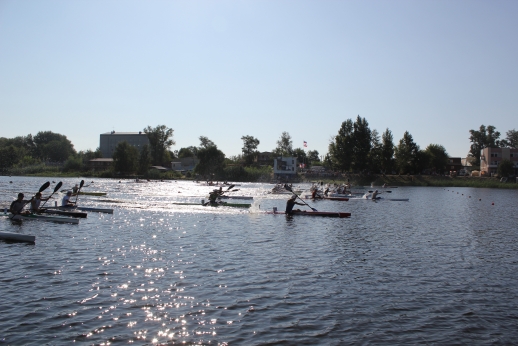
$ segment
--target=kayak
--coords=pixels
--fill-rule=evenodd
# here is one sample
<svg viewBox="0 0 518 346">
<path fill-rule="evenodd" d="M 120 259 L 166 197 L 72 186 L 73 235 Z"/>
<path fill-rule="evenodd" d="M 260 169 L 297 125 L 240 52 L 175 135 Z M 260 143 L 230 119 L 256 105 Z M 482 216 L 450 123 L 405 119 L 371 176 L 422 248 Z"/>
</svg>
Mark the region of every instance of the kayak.
<svg viewBox="0 0 518 346">
<path fill-rule="evenodd" d="M 291 215 L 298 216 L 316 216 L 329 217 L 333 217 L 346 218 L 351 216 L 351 213 L 339 212 L 331 212 L 309 211 L 293 211 Z M 283 211 L 275 211 L 271 210 L 273 211 L 267 211 L 264 213 L 269 214 L 287 214 Z"/>
<path fill-rule="evenodd" d="M 221 196 L 218 198 L 223 199 L 236 199 L 247 200 L 251 200 L 254 198 L 251 196 Z"/>
<path fill-rule="evenodd" d="M 40 212 L 43 214 L 49 214 L 65 216 L 80 218 L 85 218 L 87 217 L 87 213 L 83 212 L 73 211 L 74 210 L 69 211 L 54 209 L 45 209 Z"/>
<path fill-rule="evenodd" d="M 16 215 L 14 216 L 10 213 L 1 212 L 0 216 L 1 215 L 9 217 L 9 219 L 17 221 L 29 220 L 38 221 L 42 221 L 62 223 L 67 223 L 78 224 L 80 219 L 62 216 L 41 215 L 39 214 Z"/>
<path fill-rule="evenodd" d="M 184 205 L 209 206 L 216 207 L 220 206 L 235 207 L 247 208 L 251 207 L 251 204 L 247 204 L 229 203 L 225 202 L 217 203 L 193 203 L 185 202 L 187 203 L 173 202 L 170 204 L 179 205 Z"/>
<path fill-rule="evenodd" d="M 327 197 L 325 196 L 317 198 L 312 198 L 312 196 L 310 195 L 306 195 L 305 198 L 307 199 L 311 199 L 314 201 L 326 199 L 325 200 L 343 201 L 347 201 L 350 199 L 347 197 Z"/>
<path fill-rule="evenodd" d="M 378 197 L 377 196 L 376 201 L 409 201 L 409 199 L 407 198 L 388 198 Z M 372 200 L 372 198 L 367 198 L 361 197 L 363 198 L 352 198 L 350 199 L 351 201 L 356 200 Z"/>
<path fill-rule="evenodd" d="M 16 233 L 4 232 L 0 232 L 0 239 L 12 241 L 25 242 L 35 243 L 35 236 L 29 235 L 25 235 Z"/>
<path fill-rule="evenodd" d="M 100 196 L 105 196 L 108 194 L 104 192 L 88 192 L 80 191 L 79 194 L 82 195 Z M 61 190 L 61 192 L 66 193 L 67 191 L 71 191 L 72 190 L 68 190 L 64 189 L 66 190 Z"/>
<path fill-rule="evenodd" d="M 90 207 L 49 207 L 48 209 L 58 210 L 65 211 L 72 211 L 76 210 L 94 212 L 106 213 L 113 214 L 113 209 L 98 208 Z"/>
</svg>

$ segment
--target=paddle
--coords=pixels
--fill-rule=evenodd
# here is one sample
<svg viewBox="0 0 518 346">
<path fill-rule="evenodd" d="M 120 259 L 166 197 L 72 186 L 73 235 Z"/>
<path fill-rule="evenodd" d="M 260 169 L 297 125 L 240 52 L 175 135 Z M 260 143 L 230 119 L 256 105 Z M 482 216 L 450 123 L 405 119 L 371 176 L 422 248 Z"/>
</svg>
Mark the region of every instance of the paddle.
<svg viewBox="0 0 518 346">
<path fill-rule="evenodd" d="M 42 192 L 50 186 L 50 182 L 48 182 L 44 183 L 40 188 L 39 190 L 40 194 Z M 20 211 L 23 210 L 23 209 L 28 202 L 24 203 L 21 209 L 20 210 Z M 14 213 L 10 218 L 12 220 L 15 215 Z M 34 196 L 30 199 L 33 200 L 31 199 L 35 197 L 36 196 Z"/>
<path fill-rule="evenodd" d="M 318 211 L 318 210 L 310 206 L 295 193 L 293 191 L 291 187 L 287 184 L 286 185 L 285 183 L 284 188 L 287 190 L 291 192 L 296 196 L 305 204 L 314 211 Z"/>
<path fill-rule="evenodd" d="M 79 188 L 77 192 L 76 197 L 74 204 L 77 204 L 77 200 L 80 193 L 80 191 L 84 184 L 84 180 L 81 180 Z"/>
<path fill-rule="evenodd" d="M 220 196 L 221 196 L 225 193 L 224 192 L 230 192 L 230 190 L 236 185 L 230 185 L 227 189 L 227 190 L 223 192 L 222 190 L 215 189 L 212 193 L 217 194 Z M 209 198 L 209 201 L 203 204 L 203 206 L 205 206 L 212 202 L 210 200 Z M 239 190 L 237 189 L 233 190 L 235 191 Z M 221 191 L 221 193 L 219 192 Z"/>
<path fill-rule="evenodd" d="M 43 204 L 40 208 L 41 209 L 52 196 L 55 193 L 61 188 L 62 184 L 62 182 L 60 182 L 55 186 L 54 190 L 50 196 L 49 196 L 47 200 L 45 200 Z"/>
</svg>

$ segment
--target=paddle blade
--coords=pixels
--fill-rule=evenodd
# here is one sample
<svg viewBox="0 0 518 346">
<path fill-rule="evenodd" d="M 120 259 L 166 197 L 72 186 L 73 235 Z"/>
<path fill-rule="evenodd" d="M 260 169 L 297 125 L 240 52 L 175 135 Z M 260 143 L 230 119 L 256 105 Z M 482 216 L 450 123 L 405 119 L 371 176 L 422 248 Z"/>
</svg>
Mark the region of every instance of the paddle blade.
<svg viewBox="0 0 518 346">
<path fill-rule="evenodd" d="M 231 190 L 235 185 L 230 185 L 227 189 L 227 190 Z"/>
<path fill-rule="evenodd" d="M 62 182 L 60 182 L 55 186 L 54 191 L 54 193 L 58 191 L 61 187 L 62 186 Z"/>
<path fill-rule="evenodd" d="M 80 184 L 80 188 L 82 188 L 84 184 L 84 180 L 81 180 Z"/>
<path fill-rule="evenodd" d="M 41 192 L 48 188 L 50 186 L 50 182 L 47 182 L 41 186 L 39 190 L 39 192 Z"/>
<path fill-rule="evenodd" d="M 285 184 L 284 187 L 285 189 L 291 192 L 293 192 L 291 188 L 288 184 Z"/>
</svg>

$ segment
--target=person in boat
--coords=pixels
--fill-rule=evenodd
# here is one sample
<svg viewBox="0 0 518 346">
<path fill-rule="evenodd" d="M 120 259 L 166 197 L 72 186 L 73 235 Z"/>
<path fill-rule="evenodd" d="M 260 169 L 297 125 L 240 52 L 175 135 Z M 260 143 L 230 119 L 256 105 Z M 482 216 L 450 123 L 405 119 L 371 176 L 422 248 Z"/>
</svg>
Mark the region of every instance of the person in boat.
<svg viewBox="0 0 518 346">
<path fill-rule="evenodd" d="M 70 201 L 70 197 L 72 196 L 72 191 L 69 190 L 63 198 L 62 201 L 61 206 L 64 207 L 74 207 L 75 205 L 75 203 Z"/>
<path fill-rule="evenodd" d="M 32 199 L 31 200 L 30 211 L 34 213 L 41 211 L 39 209 L 41 202 L 42 201 L 46 201 L 50 199 L 50 197 L 46 198 L 42 198 L 42 196 L 41 192 L 37 192 L 34 198 Z"/>
<path fill-rule="evenodd" d="M 318 193 L 318 190 L 316 189 L 315 188 L 312 192 L 312 197 L 310 198 L 315 199 L 322 199 L 322 195 L 321 197 Z"/>
<path fill-rule="evenodd" d="M 24 211 L 23 209 L 27 203 L 31 202 L 33 200 L 24 200 L 24 195 L 23 193 L 19 193 L 17 199 L 12 202 L 9 209 L 9 212 L 14 215 L 24 215 L 29 214 L 29 211 Z"/>
<path fill-rule="evenodd" d="M 374 200 L 378 199 L 378 197 L 377 197 L 379 193 L 378 194 L 378 190 L 375 190 L 372 194 L 372 195 L 371 199 Z"/>
<path fill-rule="evenodd" d="M 222 187 L 218 188 L 220 189 L 216 189 L 209 193 L 209 203 L 212 204 L 216 204 L 218 203 L 217 199 L 223 195 Z"/>
<path fill-rule="evenodd" d="M 385 182 L 382 186 L 384 188 L 388 187 L 387 186 Z"/>
<path fill-rule="evenodd" d="M 74 184 L 76 185 L 72 188 L 72 192 L 75 194 L 78 192 L 79 188 L 78 184 Z"/>
<path fill-rule="evenodd" d="M 300 203 L 296 201 L 297 195 L 293 194 L 287 202 L 286 205 L 285 213 L 287 214 L 291 214 L 293 213 L 293 209 L 296 204 L 299 205 L 305 205 L 302 203 Z M 296 211 L 301 211 L 298 209 L 296 209 Z"/>
</svg>

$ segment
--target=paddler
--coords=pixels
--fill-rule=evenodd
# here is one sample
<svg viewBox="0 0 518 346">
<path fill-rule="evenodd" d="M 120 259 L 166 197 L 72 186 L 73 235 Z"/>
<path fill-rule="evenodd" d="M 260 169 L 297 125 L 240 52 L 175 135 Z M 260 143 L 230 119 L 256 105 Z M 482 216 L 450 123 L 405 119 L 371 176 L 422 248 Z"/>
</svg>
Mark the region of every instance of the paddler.
<svg viewBox="0 0 518 346">
<path fill-rule="evenodd" d="M 293 194 L 287 202 L 286 205 L 285 214 L 292 214 L 295 204 L 300 205 L 305 205 L 302 203 L 300 203 L 296 201 L 297 195 Z M 296 211 L 301 211 L 298 209 L 296 209 Z"/>
<path fill-rule="evenodd" d="M 62 207 L 74 207 L 75 205 L 75 203 L 70 201 L 70 197 L 72 196 L 72 191 L 69 190 L 63 198 L 62 201 Z"/>
<path fill-rule="evenodd" d="M 37 192 L 35 196 L 31 201 L 30 211 L 34 213 L 39 211 L 39 209 L 41 201 L 46 201 L 51 198 L 50 197 L 46 198 L 42 198 L 42 196 L 41 192 Z"/>
<path fill-rule="evenodd" d="M 23 211 L 23 209 L 27 203 L 31 202 L 33 200 L 24 200 L 24 195 L 23 193 L 19 193 L 17 199 L 11 203 L 9 210 L 10 213 L 14 215 L 24 215 L 29 214 L 29 211 Z"/>
<path fill-rule="evenodd" d="M 378 190 L 375 190 L 373 193 L 371 198 L 373 199 L 371 200 L 376 200 L 377 198 L 378 193 L 379 195 Z"/>
<path fill-rule="evenodd" d="M 223 195 L 222 187 L 218 188 L 220 189 L 216 189 L 209 193 L 209 203 L 211 204 L 215 204 L 217 203 L 217 199 Z"/>
</svg>

